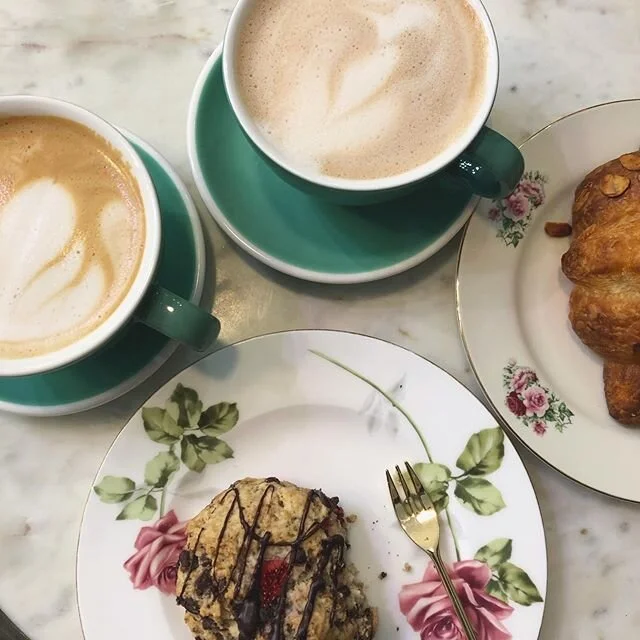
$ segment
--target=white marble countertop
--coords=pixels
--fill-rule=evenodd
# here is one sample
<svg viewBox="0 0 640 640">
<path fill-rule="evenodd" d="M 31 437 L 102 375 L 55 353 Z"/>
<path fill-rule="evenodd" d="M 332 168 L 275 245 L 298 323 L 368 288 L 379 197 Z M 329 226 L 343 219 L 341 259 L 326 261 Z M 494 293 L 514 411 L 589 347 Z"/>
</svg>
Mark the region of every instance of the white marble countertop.
<svg viewBox="0 0 640 640">
<path fill-rule="evenodd" d="M 189 96 L 200 67 L 220 40 L 234 0 L 5 0 L 0 3 L 0 93 L 38 93 L 72 100 L 135 132 L 159 148 L 192 187 L 186 154 L 185 123 Z M 147 395 L 186 363 L 190 356 L 178 353 L 153 379 L 131 394 L 102 408 L 65 419 L 30 419 L 0 414 L 0 605 L 35 640 L 82 639 L 76 606 L 74 578 L 77 534 L 84 502 L 98 465 L 121 426 Z M 209 289 L 215 284 L 215 309 L 223 324 L 221 342 L 228 343 L 260 333 L 289 328 L 339 328 L 375 335 L 403 345 L 429 357 L 479 393 L 457 336 L 454 295 L 455 258 L 459 237 L 427 263 L 403 275 L 380 283 L 345 287 L 312 285 L 273 273 L 238 251 L 206 218 L 205 228 L 216 259 L 210 262 Z M 640 80 L 640 2 L 636 0 L 484 0 L 495 24 L 501 51 L 501 83 L 492 125 L 517 141 L 565 113 L 602 101 L 639 96 Z M 640 610 L 636 597 L 640 582 L 640 507 L 599 496 L 573 484 L 523 452 L 541 503 L 548 538 L 550 569 L 543 640 L 595 640 L 638 637 Z"/>
</svg>

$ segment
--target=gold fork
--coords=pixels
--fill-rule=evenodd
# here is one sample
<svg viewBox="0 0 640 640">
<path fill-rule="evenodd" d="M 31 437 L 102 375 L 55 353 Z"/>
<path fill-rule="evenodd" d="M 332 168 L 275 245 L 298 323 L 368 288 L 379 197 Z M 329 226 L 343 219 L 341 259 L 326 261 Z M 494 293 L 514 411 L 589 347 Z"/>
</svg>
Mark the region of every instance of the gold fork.
<svg viewBox="0 0 640 640">
<path fill-rule="evenodd" d="M 476 640 L 476 634 L 465 612 L 459 597 L 449 576 L 439 551 L 439 524 L 437 512 L 428 494 L 424 488 L 419 478 L 409 463 L 404 462 L 414 490 L 411 491 L 399 467 L 395 467 L 405 497 L 402 499 L 388 469 L 386 475 L 389 491 L 397 518 L 403 530 L 413 542 L 427 553 L 434 564 L 461 623 L 468 640 Z"/>
</svg>

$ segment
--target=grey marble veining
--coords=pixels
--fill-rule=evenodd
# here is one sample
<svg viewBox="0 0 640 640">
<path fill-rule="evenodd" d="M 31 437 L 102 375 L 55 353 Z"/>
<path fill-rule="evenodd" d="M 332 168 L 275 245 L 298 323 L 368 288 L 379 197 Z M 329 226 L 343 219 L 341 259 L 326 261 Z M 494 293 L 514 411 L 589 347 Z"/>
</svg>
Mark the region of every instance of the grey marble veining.
<svg viewBox="0 0 640 640">
<path fill-rule="evenodd" d="M 0 93 L 38 93 L 75 101 L 145 138 L 167 156 L 191 187 L 185 143 L 185 120 L 190 93 L 202 64 L 221 39 L 234 0 L 24 0 L 0 3 Z M 36 640 L 80 640 L 74 581 L 77 534 L 84 502 L 98 465 L 118 430 L 146 396 L 189 361 L 190 355 L 179 352 L 152 380 L 117 402 L 79 416 L 42 420 L 0 415 L 0 605 Z M 269 331 L 303 327 L 338 328 L 374 335 L 409 347 L 442 365 L 478 393 L 456 333 L 454 290 L 455 258 L 459 237 L 426 264 L 385 282 L 349 287 L 311 285 L 274 273 L 237 250 L 205 216 L 205 228 L 216 257 L 208 275 L 216 290 L 215 310 L 223 322 L 222 344 Z M 560 115 L 603 101 L 639 96 L 640 77 L 640 3 L 636 0 L 485 0 L 497 32 L 501 53 L 501 84 L 492 119 L 493 126 L 518 142 Z M 569 482 L 523 452 L 540 500 L 548 536 L 550 569 L 543 640 L 604 640 L 635 637 L 640 626 L 640 607 L 635 596 L 640 585 L 640 507 L 601 497 Z"/>
</svg>

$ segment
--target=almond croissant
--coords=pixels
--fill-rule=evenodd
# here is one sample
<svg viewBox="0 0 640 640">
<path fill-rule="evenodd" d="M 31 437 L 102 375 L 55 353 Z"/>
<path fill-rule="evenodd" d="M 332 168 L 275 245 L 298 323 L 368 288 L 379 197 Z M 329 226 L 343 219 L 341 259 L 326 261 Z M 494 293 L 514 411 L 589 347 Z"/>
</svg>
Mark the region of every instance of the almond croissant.
<svg viewBox="0 0 640 640">
<path fill-rule="evenodd" d="M 570 248 L 562 257 L 562 271 L 575 285 L 569 301 L 569 318 L 574 331 L 585 344 L 604 359 L 604 375 L 605 395 L 610 415 L 624 424 L 640 424 L 640 151 L 618 157 L 590 172 L 577 188 L 572 213 L 573 238 Z"/>
</svg>

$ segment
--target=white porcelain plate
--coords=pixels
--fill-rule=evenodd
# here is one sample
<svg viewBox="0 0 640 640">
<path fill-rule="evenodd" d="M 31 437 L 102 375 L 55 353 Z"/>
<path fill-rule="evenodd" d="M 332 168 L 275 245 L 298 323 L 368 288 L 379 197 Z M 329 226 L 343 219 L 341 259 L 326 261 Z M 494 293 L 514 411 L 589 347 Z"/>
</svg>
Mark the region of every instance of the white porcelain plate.
<svg viewBox="0 0 640 640">
<path fill-rule="evenodd" d="M 415 463 L 433 497 L 446 507 L 440 514 L 445 553 L 471 616 L 480 622 L 479 637 L 488 640 L 534 640 L 539 634 L 546 590 L 546 549 L 540 513 L 530 481 L 517 453 L 484 406 L 452 377 L 421 357 L 389 343 L 347 333 L 298 331 L 269 335 L 223 349 L 191 367 L 154 395 L 124 428 L 104 460 L 87 503 L 79 540 L 77 578 L 80 615 L 86 639 L 188 640 L 189 635 L 174 597 L 175 565 L 183 540 L 183 524 L 233 481 L 246 476 L 275 476 L 339 496 L 346 513 L 358 515 L 351 529 L 351 557 L 358 567 L 372 603 L 379 608 L 380 640 L 462 636 L 429 635 L 457 624 L 446 599 L 444 606 L 434 605 L 433 597 L 444 593 L 432 574 L 426 556 L 406 538 L 396 522 L 387 491 L 384 470 L 406 460 Z"/>
<path fill-rule="evenodd" d="M 549 238 L 544 231 L 545 221 L 570 221 L 574 190 L 589 171 L 625 152 L 637 149 L 640 142 L 640 99 L 600 105 L 563 118 L 534 135 L 521 148 L 528 169 L 519 187 L 505 202 L 482 202 L 466 230 L 459 258 L 457 288 L 459 321 L 465 347 L 478 380 L 492 405 L 512 431 L 532 451 L 557 470 L 580 483 L 607 494 L 640 502 L 640 431 L 621 426 L 608 415 L 603 388 L 601 360 L 581 343 L 572 331 L 568 319 L 568 302 L 571 286 L 560 270 L 561 255 L 568 249 L 570 238 Z"/>
</svg>

